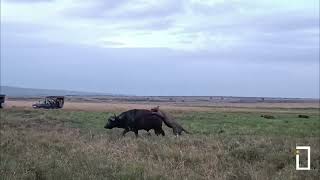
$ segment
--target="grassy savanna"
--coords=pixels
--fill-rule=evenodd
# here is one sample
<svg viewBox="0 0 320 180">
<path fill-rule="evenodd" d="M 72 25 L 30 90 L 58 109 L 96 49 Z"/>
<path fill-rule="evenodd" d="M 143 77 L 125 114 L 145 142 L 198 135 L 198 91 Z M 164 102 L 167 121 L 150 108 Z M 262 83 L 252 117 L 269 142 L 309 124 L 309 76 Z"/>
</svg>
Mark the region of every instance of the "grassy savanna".
<svg viewBox="0 0 320 180">
<path fill-rule="evenodd" d="M 310 179 L 317 179 L 320 175 L 320 130 L 319 109 L 300 109 L 298 114 L 295 110 L 267 112 L 250 111 L 246 112 L 237 112 L 219 111 L 215 112 L 175 111 L 169 112 L 192 134 L 175 137 L 169 129 L 165 127 L 166 137 L 152 135 L 148 136 L 143 130 L 139 132 L 141 138 L 135 138 L 133 133 L 128 133 L 125 137 L 121 137 L 121 129 L 103 130 L 107 118 L 116 112 L 97 112 L 54 110 L 36 110 L 16 108 L 0 109 L 1 115 L 0 179 L 7 179 L 193 179 Z M 295 171 L 295 149 L 296 145 L 311 145 L 311 171 Z M 263 114 L 273 115 L 276 119 L 266 119 L 259 116 Z M 300 113 L 310 115 L 309 119 L 297 118 Z"/>
</svg>

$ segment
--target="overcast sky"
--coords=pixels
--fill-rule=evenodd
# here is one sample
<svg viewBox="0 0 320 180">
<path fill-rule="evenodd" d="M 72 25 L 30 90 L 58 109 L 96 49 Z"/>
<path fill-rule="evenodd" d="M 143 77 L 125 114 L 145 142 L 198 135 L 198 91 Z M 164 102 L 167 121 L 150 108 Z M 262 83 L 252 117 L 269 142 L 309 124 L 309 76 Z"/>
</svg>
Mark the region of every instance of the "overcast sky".
<svg viewBox="0 0 320 180">
<path fill-rule="evenodd" d="M 160 0 L 20 0 L 1 0 L 1 85 L 38 88 L 60 89 L 140 95 L 213 95 L 285 97 L 306 97 L 319 98 L 319 0 Z"/>
</svg>

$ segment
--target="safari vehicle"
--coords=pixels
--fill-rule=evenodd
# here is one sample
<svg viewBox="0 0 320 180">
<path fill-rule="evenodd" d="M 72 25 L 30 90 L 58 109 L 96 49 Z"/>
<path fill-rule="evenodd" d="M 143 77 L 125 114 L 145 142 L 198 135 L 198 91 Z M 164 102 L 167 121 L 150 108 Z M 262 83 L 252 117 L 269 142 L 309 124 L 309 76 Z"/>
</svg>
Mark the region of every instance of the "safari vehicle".
<svg viewBox="0 0 320 180">
<path fill-rule="evenodd" d="M 4 107 L 2 105 L 5 101 L 5 95 L 0 94 L 0 108 Z"/>
<path fill-rule="evenodd" d="M 38 102 L 40 103 L 33 104 L 32 107 L 35 108 L 53 109 L 58 109 L 63 107 L 64 103 L 64 96 L 46 96 L 44 100 L 40 101 Z"/>
</svg>

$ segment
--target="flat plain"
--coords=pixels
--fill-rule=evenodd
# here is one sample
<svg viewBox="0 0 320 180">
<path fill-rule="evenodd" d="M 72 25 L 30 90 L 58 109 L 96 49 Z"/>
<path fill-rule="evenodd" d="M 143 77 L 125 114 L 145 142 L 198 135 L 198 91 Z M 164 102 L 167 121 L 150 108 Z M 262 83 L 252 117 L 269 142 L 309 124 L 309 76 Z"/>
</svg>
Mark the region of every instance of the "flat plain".
<svg viewBox="0 0 320 180">
<path fill-rule="evenodd" d="M 320 175 L 320 119 L 318 103 L 267 103 L 263 102 L 255 103 L 234 103 L 230 102 L 212 103 L 183 103 L 115 101 L 111 102 L 73 101 L 67 101 L 64 108 L 59 110 L 35 110 L 30 108 L 33 101 L 16 99 L 7 101 L 4 109 L 0 110 L 1 115 L 0 138 L 0 179 L 193 179 L 317 179 Z M 159 104 L 160 108 L 169 113 L 191 133 L 176 137 L 171 130 L 163 125 L 166 133 L 165 137 L 147 134 L 144 130 L 139 132 L 140 138 L 135 138 L 133 133 L 129 133 L 123 138 L 120 129 L 107 130 L 103 128 L 109 116 L 134 108 L 148 109 Z M 311 146 L 311 171 L 295 171 L 296 145 L 306 145 Z M 301 151 L 301 166 L 305 165 L 305 152 Z M 266 119 L 260 115 L 272 115 L 275 119 Z M 306 119 L 297 117 L 301 114 L 310 116 Z"/>
</svg>

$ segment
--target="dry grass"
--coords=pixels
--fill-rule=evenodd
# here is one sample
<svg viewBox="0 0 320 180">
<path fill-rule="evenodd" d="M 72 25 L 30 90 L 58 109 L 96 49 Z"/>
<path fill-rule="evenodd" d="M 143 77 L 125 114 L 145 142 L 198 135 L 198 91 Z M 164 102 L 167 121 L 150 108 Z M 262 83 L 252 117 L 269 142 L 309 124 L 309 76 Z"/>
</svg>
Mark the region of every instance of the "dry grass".
<svg viewBox="0 0 320 180">
<path fill-rule="evenodd" d="M 185 112 L 194 112 L 192 111 L 201 112 L 222 112 L 220 111 L 229 112 L 295 112 L 293 113 L 305 112 L 306 108 L 312 111 L 317 111 L 320 107 L 320 103 L 217 103 L 207 106 L 203 104 L 198 106 L 180 105 L 176 105 L 164 102 L 159 103 L 155 104 L 128 103 L 112 102 L 114 103 L 94 102 L 74 102 L 66 101 L 64 107 L 65 110 L 76 110 L 91 111 L 95 112 L 108 111 L 113 111 L 117 112 L 132 109 L 149 109 L 158 105 L 160 105 L 162 110 L 168 111 Z M 16 100 L 7 100 L 5 106 L 8 108 L 14 108 L 12 107 L 20 108 L 31 109 L 32 105 L 36 101 Z"/>
<path fill-rule="evenodd" d="M 100 119 L 108 115 L 86 112 L 38 111 L 15 109 L 1 110 L 1 126 L 0 131 L 1 139 L 0 154 L 1 160 L 0 169 L 1 179 L 191 179 L 279 179 L 317 179 L 320 175 L 320 150 L 319 135 L 307 136 L 309 126 L 303 127 L 301 136 L 275 135 L 271 132 L 262 135 L 254 134 L 242 134 L 241 128 L 248 128 L 245 126 L 239 126 L 238 134 L 232 134 L 207 131 L 203 133 L 197 131 L 191 135 L 185 135 L 177 138 L 168 132 L 166 137 L 148 136 L 142 133 L 141 137 L 137 139 L 131 134 L 123 138 L 118 130 L 109 131 L 99 128 Z M 296 145 L 311 145 L 312 171 L 295 171 L 295 157 L 294 150 Z M 190 128 L 196 123 L 188 119 L 182 122 Z M 318 122 L 306 120 L 307 125 L 320 127 Z M 205 114 L 186 115 L 192 119 L 195 115 L 206 118 Z M 176 117 L 187 116 L 178 111 Z M 233 118 L 230 114 L 226 113 L 221 116 L 227 115 Z M 213 115 L 207 114 L 208 119 Z M 286 116 L 277 114 L 278 117 Z M 225 123 L 229 123 L 226 118 Z M 292 124 L 292 128 L 296 126 Z"/>
</svg>

